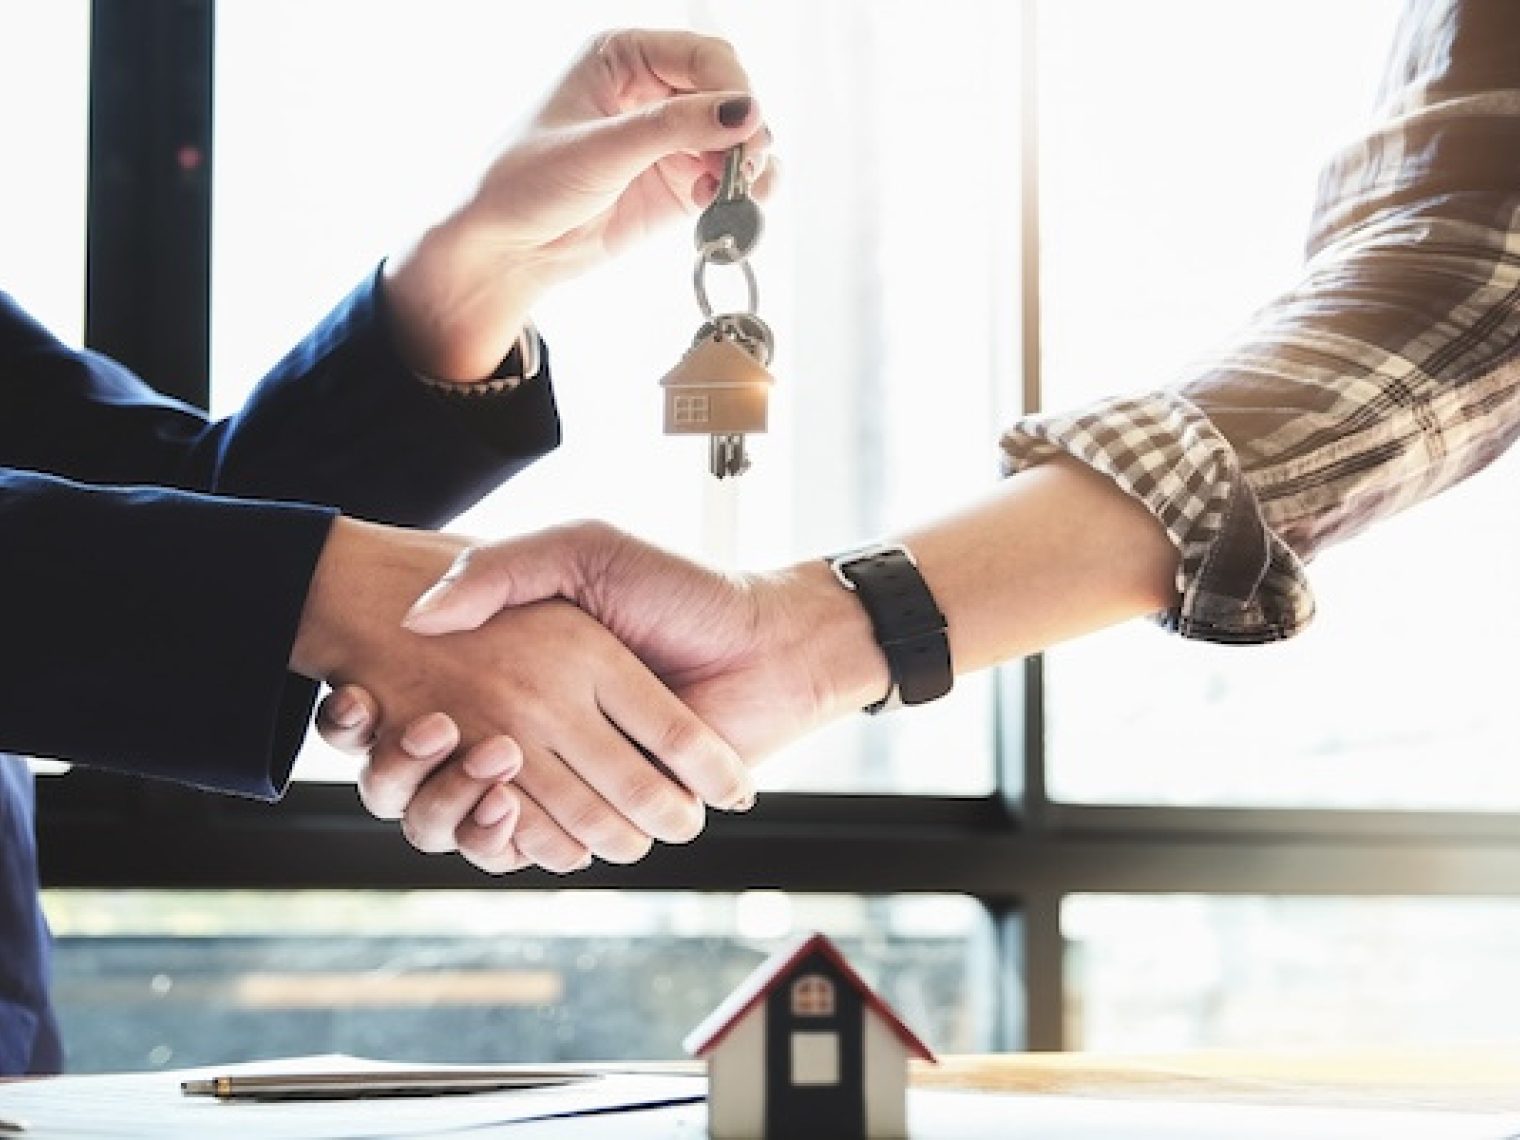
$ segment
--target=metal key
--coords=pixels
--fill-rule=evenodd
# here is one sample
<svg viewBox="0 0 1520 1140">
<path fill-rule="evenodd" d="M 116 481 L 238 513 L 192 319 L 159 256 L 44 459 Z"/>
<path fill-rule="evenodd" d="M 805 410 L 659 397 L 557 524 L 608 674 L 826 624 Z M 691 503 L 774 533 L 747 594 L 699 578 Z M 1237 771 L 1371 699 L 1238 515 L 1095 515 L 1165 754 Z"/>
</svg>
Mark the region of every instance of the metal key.
<svg viewBox="0 0 1520 1140">
<path fill-rule="evenodd" d="M 749 195 L 749 186 L 742 169 L 743 157 L 742 147 L 734 147 L 727 153 L 724 174 L 714 200 L 698 218 L 695 236 L 695 247 L 713 262 L 724 265 L 745 261 L 758 243 L 763 226 L 762 216 L 757 204 Z"/>
</svg>

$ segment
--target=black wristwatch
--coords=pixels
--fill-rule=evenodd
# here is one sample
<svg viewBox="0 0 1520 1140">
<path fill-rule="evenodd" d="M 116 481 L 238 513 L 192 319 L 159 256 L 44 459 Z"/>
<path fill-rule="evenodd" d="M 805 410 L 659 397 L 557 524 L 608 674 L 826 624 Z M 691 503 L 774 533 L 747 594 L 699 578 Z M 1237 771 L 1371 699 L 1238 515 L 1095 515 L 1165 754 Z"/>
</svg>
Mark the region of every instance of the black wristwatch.
<svg viewBox="0 0 1520 1140">
<path fill-rule="evenodd" d="M 900 545 L 877 545 L 828 557 L 827 561 L 840 583 L 857 594 L 870 618 L 877 641 L 886 656 L 891 679 L 887 695 L 863 710 L 872 715 L 904 705 L 922 704 L 942 696 L 952 688 L 953 677 L 946 622 L 908 549 Z"/>
</svg>

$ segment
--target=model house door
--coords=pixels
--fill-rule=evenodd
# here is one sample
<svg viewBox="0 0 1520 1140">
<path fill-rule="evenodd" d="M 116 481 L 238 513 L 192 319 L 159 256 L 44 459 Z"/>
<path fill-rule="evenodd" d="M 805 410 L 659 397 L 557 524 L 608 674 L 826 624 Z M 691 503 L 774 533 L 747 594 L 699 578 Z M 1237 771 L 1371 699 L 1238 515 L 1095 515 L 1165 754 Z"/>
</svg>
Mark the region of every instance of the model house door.
<svg viewBox="0 0 1520 1140">
<path fill-rule="evenodd" d="M 792 986 L 782 985 L 768 998 L 766 1136 L 777 1140 L 822 1135 L 839 1140 L 865 1136 L 865 1100 L 863 1084 L 863 1007 L 858 992 L 832 978 L 816 978 L 795 993 Z M 829 986 L 828 1000 L 820 1000 L 820 983 Z"/>
</svg>

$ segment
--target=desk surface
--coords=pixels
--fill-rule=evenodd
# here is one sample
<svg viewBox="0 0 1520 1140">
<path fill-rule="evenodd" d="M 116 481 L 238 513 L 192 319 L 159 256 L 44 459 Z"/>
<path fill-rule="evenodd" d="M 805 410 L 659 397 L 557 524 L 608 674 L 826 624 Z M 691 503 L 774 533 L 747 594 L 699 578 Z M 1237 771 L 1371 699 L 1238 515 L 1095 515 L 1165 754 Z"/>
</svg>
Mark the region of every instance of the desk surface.
<svg viewBox="0 0 1520 1140">
<path fill-rule="evenodd" d="M 913 1087 L 942 1088 L 1130 1099 L 1332 1107 L 1520 1113 L 1520 1044 L 1478 1048 L 1370 1050 L 1224 1051 L 1129 1055 L 1070 1053 L 1008 1054 L 946 1057 L 936 1067 L 913 1061 Z"/>
<path fill-rule="evenodd" d="M 1012 1120 L 1027 1140 L 1089 1140 L 1116 1136 L 1173 1140 L 1515 1140 L 1520 1136 L 1520 1045 L 1477 1049 L 1179 1053 L 1175 1054 L 1010 1054 L 948 1057 L 937 1067 L 914 1063 L 909 1108 L 915 1140 L 1006 1140 Z M 204 1136 L 207 1114 L 217 1113 L 217 1132 L 226 1140 L 280 1136 L 310 1140 L 341 1135 L 415 1136 L 419 1117 L 433 1136 L 440 1126 L 437 1105 L 425 1104 L 421 1116 L 403 1118 L 398 1105 L 378 1101 L 343 1103 L 335 1124 L 331 1107 L 251 1106 L 241 1111 L 180 1096 L 176 1073 L 142 1073 L 48 1081 L 22 1081 L 0 1088 L 0 1112 L 30 1121 L 39 1140 L 59 1135 L 120 1137 L 121 1105 L 131 1103 L 158 1122 L 135 1136 Z M 676 1105 L 637 1112 L 523 1120 L 473 1097 L 454 1107 L 485 1111 L 475 1134 L 561 1140 L 706 1140 L 706 1105 L 688 1100 L 684 1087 Z M 657 1073 L 691 1071 L 689 1062 L 618 1067 Z M 961 1096 L 955 1090 L 1025 1094 L 1016 1098 Z M 354 1117 L 360 1107 L 376 1113 L 367 1132 Z"/>
</svg>

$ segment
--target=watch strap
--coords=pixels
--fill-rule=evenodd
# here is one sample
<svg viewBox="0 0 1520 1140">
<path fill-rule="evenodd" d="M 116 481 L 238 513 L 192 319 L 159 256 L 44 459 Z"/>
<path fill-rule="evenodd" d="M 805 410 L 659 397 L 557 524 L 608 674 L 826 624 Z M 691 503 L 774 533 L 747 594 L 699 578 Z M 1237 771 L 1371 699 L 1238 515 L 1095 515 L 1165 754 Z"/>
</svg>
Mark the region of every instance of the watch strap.
<svg viewBox="0 0 1520 1140">
<path fill-rule="evenodd" d="M 887 660 L 892 683 L 887 695 L 863 710 L 873 715 L 900 706 L 926 703 L 948 693 L 954 681 L 945 620 L 908 549 L 900 545 L 873 546 L 826 559 L 842 584 L 856 593 L 870 619 L 877 640 Z"/>
</svg>

